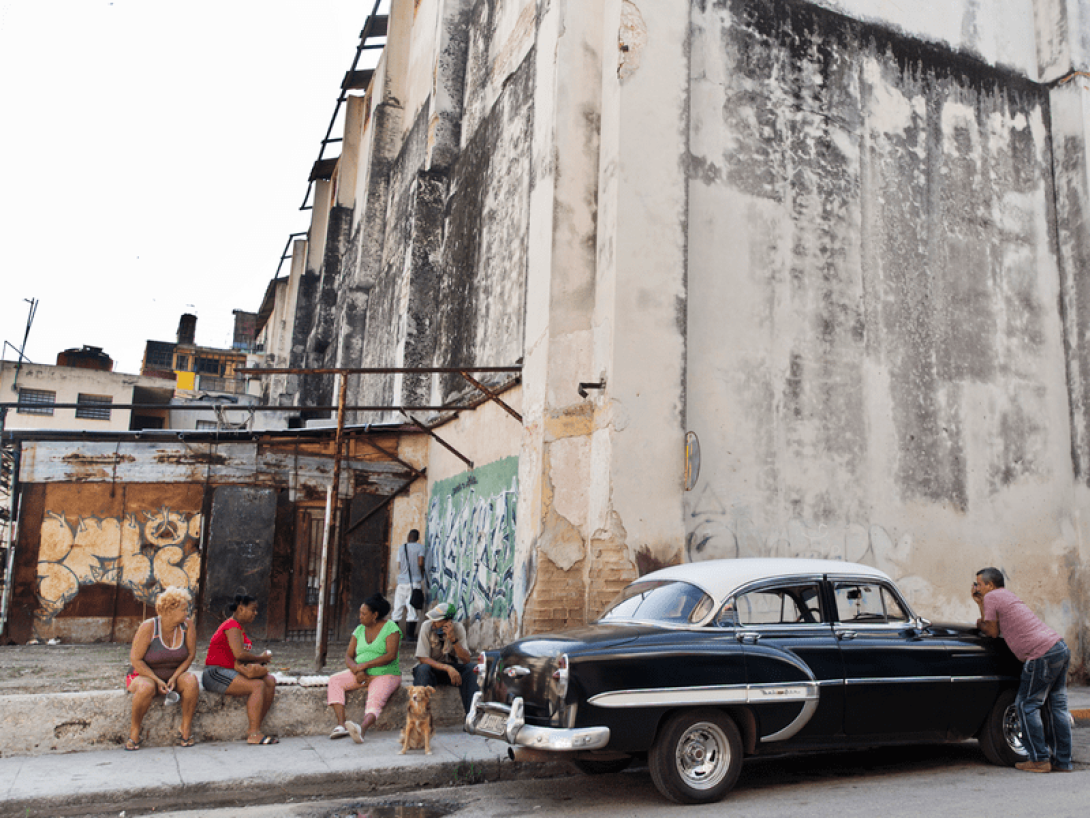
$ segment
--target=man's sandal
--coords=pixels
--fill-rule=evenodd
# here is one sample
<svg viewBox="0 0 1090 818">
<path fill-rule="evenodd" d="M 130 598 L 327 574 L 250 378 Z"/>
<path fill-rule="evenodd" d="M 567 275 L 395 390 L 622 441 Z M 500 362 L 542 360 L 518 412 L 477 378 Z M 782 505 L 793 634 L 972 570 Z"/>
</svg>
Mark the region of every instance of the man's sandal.
<svg viewBox="0 0 1090 818">
<path fill-rule="evenodd" d="M 188 748 L 194 746 L 196 742 L 192 735 L 188 737 L 184 736 L 180 736 L 179 746 Z"/>
<path fill-rule="evenodd" d="M 141 743 L 130 738 L 126 740 L 124 747 L 125 751 L 137 751 L 141 749 Z"/>
<path fill-rule="evenodd" d="M 267 745 L 278 744 L 279 742 L 277 738 L 273 736 L 256 733 L 250 735 L 247 740 L 247 743 L 251 745 Z M 252 740 L 257 736 L 261 736 L 260 740 L 256 741 Z"/>
</svg>

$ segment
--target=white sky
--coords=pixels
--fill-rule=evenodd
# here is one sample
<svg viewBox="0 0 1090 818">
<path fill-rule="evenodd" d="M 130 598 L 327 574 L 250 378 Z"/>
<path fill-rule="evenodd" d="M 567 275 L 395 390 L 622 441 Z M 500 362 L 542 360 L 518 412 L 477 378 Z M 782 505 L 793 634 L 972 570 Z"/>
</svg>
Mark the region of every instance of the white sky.
<svg viewBox="0 0 1090 818">
<path fill-rule="evenodd" d="M 40 301 L 25 352 L 32 362 L 52 364 L 64 348 L 99 345 L 115 360 L 115 371 L 138 372 L 146 339 L 173 341 L 182 312 L 198 315 L 196 342 L 204 346 L 230 347 L 234 308 L 256 312 L 289 234 L 307 230 L 311 211 L 300 211 L 311 166 L 315 160 L 373 0 L 0 0 L 0 343 L 22 344 L 30 297 Z M 365 52 L 359 67 L 373 67 L 380 51 Z M 339 156 L 339 145 L 332 144 L 324 155 Z M 16 354 L 7 346 L 2 357 L 12 361 Z"/>
</svg>

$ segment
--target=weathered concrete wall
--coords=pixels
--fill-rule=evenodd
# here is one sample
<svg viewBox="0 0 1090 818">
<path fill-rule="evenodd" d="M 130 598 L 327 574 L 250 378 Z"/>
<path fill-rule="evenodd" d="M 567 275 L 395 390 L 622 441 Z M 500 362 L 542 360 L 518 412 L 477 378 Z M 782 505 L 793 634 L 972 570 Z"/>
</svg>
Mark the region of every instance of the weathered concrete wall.
<svg viewBox="0 0 1090 818">
<path fill-rule="evenodd" d="M 984 563 L 1001 564 L 1017 589 L 1069 635 L 1090 604 L 1085 591 L 1088 401 L 1090 291 L 1086 291 L 1088 163 L 1085 0 L 956 0 L 938 5 L 887 0 L 551 0 L 402 0 L 393 4 L 390 40 L 370 92 L 351 122 L 355 197 L 337 200 L 353 214 L 335 289 L 333 344 L 340 365 L 485 365 L 524 362 L 518 439 L 482 408 L 448 425 L 462 441 L 519 460 L 513 617 L 495 625 L 495 638 L 592 619 L 624 581 L 666 562 L 752 553 L 817 554 L 873 561 L 901 579 L 915 602 L 937 617 L 972 618 L 964 581 Z M 351 399 L 358 403 L 439 402 L 464 392 L 458 377 L 360 379 Z M 705 466 L 695 493 L 682 492 L 684 433 L 689 429 L 701 436 Z M 395 544 L 420 516 L 419 493 L 394 502 Z M 429 443 L 429 485 L 460 473 L 461 463 Z M 336 224 L 316 209 L 325 262 Z"/>
<path fill-rule="evenodd" d="M 79 394 L 108 397 L 116 404 L 133 404 L 134 387 L 161 390 L 174 387 L 171 382 L 163 379 L 74 367 L 25 363 L 17 370 L 14 361 L 0 361 L 0 402 L 18 402 L 17 388 L 53 392 L 55 403 L 78 403 Z M 97 431 L 125 431 L 130 428 L 131 409 L 111 409 L 109 419 L 89 418 L 77 418 L 75 408 L 55 409 L 49 414 L 24 413 L 13 407 L 6 415 L 5 427 L 9 429 L 85 429 Z"/>
<path fill-rule="evenodd" d="M 965 590 L 974 570 L 993 563 L 1009 572 L 1011 587 L 1069 636 L 1076 636 L 1089 602 L 1082 587 L 1088 561 L 1083 506 L 1072 493 L 1071 444 L 1054 212 L 1048 93 L 1022 77 L 802 3 L 737 1 L 694 10 L 690 191 L 687 425 L 701 436 L 702 478 L 689 499 L 688 558 L 766 555 L 835 557 L 869 562 L 893 573 L 925 615 L 972 620 L 977 613 Z"/>
</svg>

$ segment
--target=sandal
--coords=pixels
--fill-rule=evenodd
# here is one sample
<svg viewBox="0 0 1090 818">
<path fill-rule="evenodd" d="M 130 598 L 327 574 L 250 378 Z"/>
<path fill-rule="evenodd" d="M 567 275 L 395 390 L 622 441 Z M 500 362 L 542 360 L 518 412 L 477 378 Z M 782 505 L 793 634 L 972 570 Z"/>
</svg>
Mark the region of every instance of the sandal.
<svg viewBox="0 0 1090 818">
<path fill-rule="evenodd" d="M 127 751 L 137 751 L 141 749 L 141 743 L 137 741 L 134 741 L 130 738 L 126 740 L 124 748 Z"/>
<path fill-rule="evenodd" d="M 350 734 L 344 725 L 338 725 L 330 732 L 330 739 L 338 739 L 347 737 Z"/>
<path fill-rule="evenodd" d="M 247 738 L 247 743 L 251 745 L 270 745 L 279 743 L 278 739 L 274 736 L 257 734 L 252 734 Z M 260 740 L 256 741 L 251 740 L 257 736 L 261 736 Z"/>
<path fill-rule="evenodd" d="M 351 721 L 346 721 L 346 728 L 348 733 L 356 744 L 361 744 L 363 741 L 362 731 L 360 725 Z"/>
<path fill-rule="evenodd" d="M 179 744 L 180 747 L 192 747 L 196 744 L 195 739 L 192 735 L 188 737 L 181 736 Z"/>
</svg>

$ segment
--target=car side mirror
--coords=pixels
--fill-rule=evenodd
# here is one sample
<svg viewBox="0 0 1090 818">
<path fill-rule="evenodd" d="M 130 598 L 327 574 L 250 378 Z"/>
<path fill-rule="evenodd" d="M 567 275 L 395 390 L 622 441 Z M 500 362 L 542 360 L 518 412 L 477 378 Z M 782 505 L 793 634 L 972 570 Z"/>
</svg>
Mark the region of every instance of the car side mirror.
<svg viewBox="0 0 1090 818">
<path fill-rule="evenodd" d="M 915 628 L 920 631 L 923 631 L 931 627 L 932 623 L 931 621 L 925 618 L 917 616 L 914 624 Z"/>
</svg>

